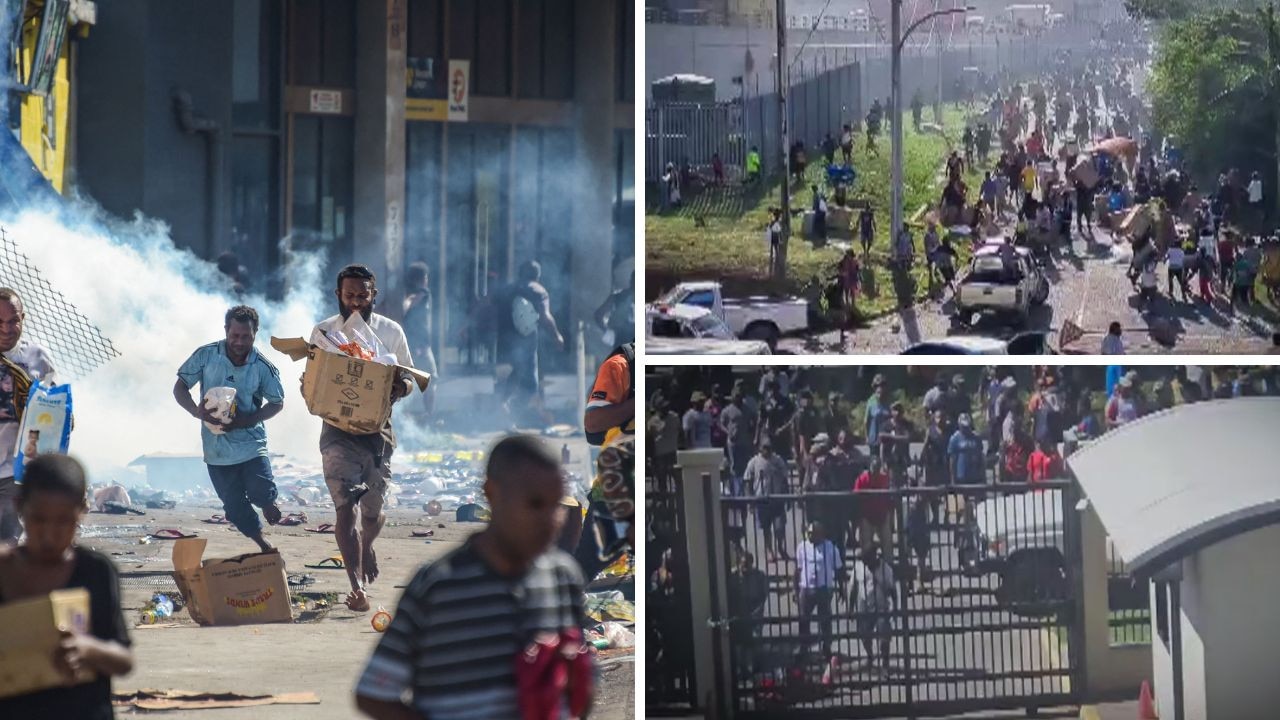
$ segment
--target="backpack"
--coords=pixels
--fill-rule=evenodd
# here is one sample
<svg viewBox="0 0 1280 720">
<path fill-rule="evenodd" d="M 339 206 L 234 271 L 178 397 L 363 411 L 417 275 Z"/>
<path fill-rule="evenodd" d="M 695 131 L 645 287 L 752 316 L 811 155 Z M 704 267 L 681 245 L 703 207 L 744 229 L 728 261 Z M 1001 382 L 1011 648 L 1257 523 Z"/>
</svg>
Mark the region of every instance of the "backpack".
<svg viewBox="0 0 1280 720">
<path fill-rule="evenodd" d="M 614 349 L 605 360 L 621 355 L 626 361 L 630 377 L 628 392 L 628 397 L 633 397 L 635 392 L 634 375 L 634 362 L 635 358 L 634 343 L 627 343 Z M 591 446 L 601 446 L 605 441 L 608 430 L 600 432 L 586 432 L 586 439 Z"/>
</svg>

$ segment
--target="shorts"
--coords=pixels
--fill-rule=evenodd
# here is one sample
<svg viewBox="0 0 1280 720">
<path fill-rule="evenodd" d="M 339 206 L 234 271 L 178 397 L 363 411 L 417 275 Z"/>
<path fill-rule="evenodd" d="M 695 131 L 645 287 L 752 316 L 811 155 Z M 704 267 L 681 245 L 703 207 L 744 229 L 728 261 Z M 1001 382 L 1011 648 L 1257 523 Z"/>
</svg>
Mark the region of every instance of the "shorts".
<svg viewBox="0 0 1280 720">
<path fill-rule="evenodd" d="M 369 489 L 358 500 L 361 511 L 368 518 L 377 518 L 382 512 L 391 472 L 389 463 L 393 446 L 383 441 L 384 450 L 380 457 L 374 454 L 369 445 L 345 438 L 331 442 L 321 450 L 323 475 L 336 509 L 350 506 L 353 500 L 350 491 L 356 486 L 363 484 Z"/>
</svg>

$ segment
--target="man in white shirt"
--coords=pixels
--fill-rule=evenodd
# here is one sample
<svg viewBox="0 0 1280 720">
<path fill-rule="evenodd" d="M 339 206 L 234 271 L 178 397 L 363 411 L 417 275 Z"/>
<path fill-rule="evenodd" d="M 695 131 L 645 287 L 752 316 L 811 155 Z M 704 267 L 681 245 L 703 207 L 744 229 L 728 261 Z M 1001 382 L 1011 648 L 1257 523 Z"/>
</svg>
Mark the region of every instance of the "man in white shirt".
<svg viewBox="0 0 1280 720">
<path fill-rule="evenodd" d="M 364 588 L 379 576 L 373 545 L 384 524 L 383 504 L 390 477 L 390 460 L 395 448 L 395 438 L 389 421 L 379 433 L 354 435 L 327 423 L 322 425 L 320 444 L 323 471 L 336 511 L 336 538 L 351 585 L 351 592 L 345 601 L 350 609 L 360 612 L 371 609 Z M 388 352 L 395 356 L 397 365 L 413 368 L 413 362 L 404 331 L 398 323 L 372 311 L 377 293 L 375 275 L 364 265 L 349 265 L 338 273 L 336 293 L 340 313 L 316 324 L 310 341 L 315 345 L 324 335 L 341 329 L 353 313 L 359 313 Z M 410 394 L 415 383 L 407 374 L 402 374 L 393 385 L 390 398 L 393 403 Z"/>
<path fill-rule="evenodd" d="M 1179 243 L 1175 242 L 1170 244 L 1166 254 L 1166 259 L 1168 274 L 1168 294 L 1172 301 L 1175 287 L 1180 291 L 1184 302 L 1187 300 L 1187 283 L 1185 273 L 1185 253 Z"/>
<path fill-rule="evenodd" d="M 874 664 L 877 648 L 879 651 L 880 666 L 887 671 L 889 664 L 891 621 L 889 614 L 898 599 L 892 566 L 881 558 L 879 546 L 870 546 L 861 560 L 855 563 L 852 576 L 850 604 L 854 608 L 856 629 L 868 658 Z"/>
<path fill-rule="evenodd" d="M 1248 200 L 1251 217 L 1257 224 L 1258 229 L 1262 227 L 1265 216 L 1262 204 L 1263 196 L 1263 188 L 1259 173 L 1255 170 L 1247 187 Z"/>
<path fill-rule="evenodd" d="M 13 477 L 16 444 L 28 391 L 33 381 L 37 379 L 48 385 L 54 383 L 56 371 L 48 351 L 43 347 L 22 337 L 25 311 L 22 300 L 15 290 L 0 287 L 0 355 L 4 356 L 0 364 L 0 544 L 18 540 L 23 529 L 14 503 L 18 494 L 18 487 Z"/>
<path fill-rule="evenodd" d="M 800 648 L 807 650 L 810 636 L 810 614 L 817 613 L 822 641 L 822 652 L 824 656 L 830 653 L 831 637 L 831 603 L 834 591 L 844 583 L 842 554 L 826 536 L 822 523 L 815 521 L 808 525 L 807 539 L 800 544 L 796 552 L 796 569 L 794 577 L 799 608 L 800 628 Z"/>
</svg>

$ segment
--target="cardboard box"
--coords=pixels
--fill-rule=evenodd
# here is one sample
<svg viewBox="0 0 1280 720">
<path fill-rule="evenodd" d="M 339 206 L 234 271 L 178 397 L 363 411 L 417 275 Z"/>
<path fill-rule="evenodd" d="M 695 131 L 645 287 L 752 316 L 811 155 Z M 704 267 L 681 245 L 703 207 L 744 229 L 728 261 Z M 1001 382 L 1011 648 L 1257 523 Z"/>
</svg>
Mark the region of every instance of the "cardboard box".
<svg viewBox="0 0 1280 720">
<path fill-rule="evenodd" d="M 1094 164 L 1091 157 L 1085 156 L 1079 158 L 1075 166 L 1069 171 L 1068 176 L 1073 180 L 1079 180 L 1087 189 L 1092 189 L 1096 187 L 1100 181 L 1100 177 Z"/>
<path fill-rule="evenodd" d="M 201 538 L 175 540 L 172 556 L 175 582 L 186 601 L 188 612 L 200 625 L 238 625 L 293 621 L 284 562 L 278 552 L 248 554 L 226 559 L 201 560 L 207 541 Z"/>
<path fill-rule="evenodd" d="M 412 368 L 382 364 L 320 349 L 301 338 L 283 339 L 271 337 L 271 346 L 296 361 L 307 357 L 303 380 L 302 393 L 309 412 L 335 427 L 354 434 L 371 434 L 379 432 L 390 418 L 392 407 L 390 396 L 392 386 L 400 371 L 407 372 L 414 380 L 420 391 L 426 391 L 431 375 Z"/>
<path fill-rule="evenodd" d="M 55 591 L 47 595 L 0 605 L 0 699 L 50 688 L 66 686 L 92 681 L 96 675 L 90 671 L 82 671 L 75 682 L 69 682 L 54 668 L 52 658 L 60 637 L 59 626 L 85 633 L 90 632 L 90 598 L 87 589 L 78 588 Z"/>
<path fill-rule="evenodd" d="M 1128 210 L 1120 222 L 1119 227 L 1121 232 L 1127 234 L 1134 236 L 1141 236 L 1150 227 L 1151 219 L 1149 214 L 1145 205 L 1138 205 Z"/>
</svg>

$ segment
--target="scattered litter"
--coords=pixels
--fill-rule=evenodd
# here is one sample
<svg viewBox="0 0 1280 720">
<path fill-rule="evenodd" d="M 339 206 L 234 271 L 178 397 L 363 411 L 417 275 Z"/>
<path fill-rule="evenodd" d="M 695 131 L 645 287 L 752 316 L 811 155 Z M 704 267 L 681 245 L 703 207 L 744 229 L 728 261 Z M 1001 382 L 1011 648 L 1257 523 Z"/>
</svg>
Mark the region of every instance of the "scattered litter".
<svg viewBox="0 0 1280 720">
<path fill-rule="evenodd" d="M 433 499 L 424 505 L 423 508 L 427 515 L 433 517 L 440 515 L 443 509 L 439 501 Z"/>
<path fill-rule="evenodd" d="M 490 518 L 490 514 L 488 509 L 476 503 L 469 503 L 458 507 L 456 514 L 456 521 L 461 522 L 487 522 Z"/>
<path fill-rule="evenodd" d="M 604 593 L 587 593 L 586 598 L 586 614 L 598 622 L 617 621 L 635 623 L 635 607 L 634 602 L 624 599 L 620 591 L 611 591 Z"/>
<path fill-rule="evenodd" d="M 336 530 L 335 525 L 328 523 L 323 523 L 315 528 L 303 528 L 306 532 L 321 534 L 336 534 Z"/>
<path fill-rule="evenodd" d="M 287 576 L 287 582 L 290 587 L 299 587 L 313 584 L 317 581 L 314 576 L 307 574 L 291 574 Z"/>
<path fill-rule="evenodd" d="M 112 704 L 118 708 L 136 708 L 142 710 L 205 709 L 245 707 L 292 704 L 319 704 L 320 700 L 314 692 L 289 693 L 272 695 L 248 695 L 233 693 L 213 693 L 178 690 L 143 689 L 132 693 L 113 693 Z"/>
<path fill-rule="evenodd" d="M 334 555 L 317 563 L 304 565 L 307 569 L 346 569 L 341 555 Z"/>
<path fill-rule="evenodd" d="M 379 605 L 371 620 L 371 624 L 374 630 L 380 633 L 384 632 L 391 623 L 392 617 L 390 613 L 386 611 L 385 607 Z"/>
<path fill-rule="evenodd" d="M 625 625 L 618 622 L 603 622 L 604 636 L 611 648 L 627 648 L 634 647 L 635 643 L 635 637 L 634 632 Z"/>
<path fill-rule="evenodd" d="M 280 519 L 276 524 L 280 526 L 297 526 L 305 524 L 309 520 L 305 512 L 303 513 L 290 513 Z"/>
<path fill-rule="evenodd" d="M 411 532 L 411 537 L 420 538 L 434 537 L 434 530 L 415 530 Z"/>
<path fill-rule="evenodd" d="M 102 512 L 109 514 L 132 514 L 142 516 L 147 514 L 131 505 L 114 502 L 106 502 L 103 506 Z"/>
<path fill-rule="evenodd" d="M 173 540 L 197 538 L 197 533 L 188 533 L 182 530 L 175 528 L 164 528 L 148 534 L 155 539 L 169 539 Z"/>
<path fill-rule="evenodd" d="M 156 629 L 177 628 L 182 627 L 182 623 L 171 622 L 166 623 L 142 624 L 135 626 L 135 629 L 139 630 L 148 629 Z"/>
</svg>

